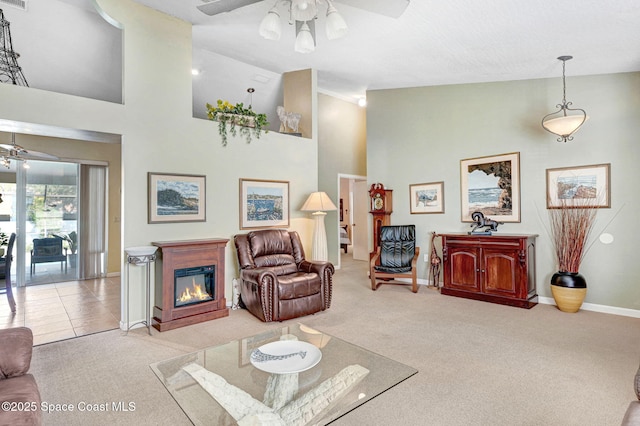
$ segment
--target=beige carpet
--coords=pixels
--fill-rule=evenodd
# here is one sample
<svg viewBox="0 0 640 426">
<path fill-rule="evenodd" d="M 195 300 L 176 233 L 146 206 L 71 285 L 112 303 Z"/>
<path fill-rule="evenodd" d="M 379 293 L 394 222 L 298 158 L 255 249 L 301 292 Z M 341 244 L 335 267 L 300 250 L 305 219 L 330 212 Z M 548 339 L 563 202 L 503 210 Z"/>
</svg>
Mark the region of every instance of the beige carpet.
<svg viewBox="0 0 640 426">
<path fill-rule="evenodd" d="M 383 285 L 376 292 L 370 291 L 366 263 L 350 261 L 350 255 L 344 255 L 343 266 L 335 275 L 333 305 L 328 311 L 293 321 L 303 323 L 418 369 L 419 373 L 336 421 L 340 425 L 619 425 L 629 401 L 636 397 L 631 384 L 640 359 L 640 319 L 583 311 L 573 314 L 562 313 L 553 306 L 540 305 L 528 310 L 440 295 L 436 290 L 423 287 L 414 295 L 407 287 Z M 138 328 L 127 335 L 117 330 L 35 347 L 31 370 L 39 383 L 43 401 L 49 404 L 71 404 L 75 412 L 54 411 L 43 416 L 46 425 L 189 425 L 189 421 L 149 368 L 149 364 L 201 348 L 226 342 L 274 328 L 279 325 L 262 323 L 244 310 L 231 312 L 229 317 L 149 336 Z M 112 402 L 134 403 L 136 409 L 126 412 L 111 410 Z M 92 408 L 110 407 L 109 411 L 79 411 L 86 403 Z"/>
</svg>

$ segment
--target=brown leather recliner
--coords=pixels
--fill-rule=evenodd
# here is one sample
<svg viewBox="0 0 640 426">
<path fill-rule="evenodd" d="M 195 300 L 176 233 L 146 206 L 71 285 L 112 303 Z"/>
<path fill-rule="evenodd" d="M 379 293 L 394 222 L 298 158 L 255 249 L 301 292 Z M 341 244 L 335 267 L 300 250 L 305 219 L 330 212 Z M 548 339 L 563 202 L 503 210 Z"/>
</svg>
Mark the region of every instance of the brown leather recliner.
<svg viewBox="0 0 640 426">
<path fill-rule="evenodd" d="M 251 231 L 247 234 L 237 234 L 234 238 L 239 264 L 241 286 L 240 291 L 241 303 L 254 315 L 265 322 L 281 321 L 311 314 L 328 309 L 331 303 L 334 266 L 329 262 L 309 261 L 305 259 L 304 250 L 297 232 L 277 229 Z"/>
<path fill-rule="evenodd" d="M 40 408 L 41 398 L 37 384 L 33 376 L 27 373 L 31 363 L 33 343 L 33 335 L 30 329 L 23 326 L 0 330 L 0 401 L 8 406 L 0 410 L 0 425 L 39 425 L 43 422 Z"/>
</svg>

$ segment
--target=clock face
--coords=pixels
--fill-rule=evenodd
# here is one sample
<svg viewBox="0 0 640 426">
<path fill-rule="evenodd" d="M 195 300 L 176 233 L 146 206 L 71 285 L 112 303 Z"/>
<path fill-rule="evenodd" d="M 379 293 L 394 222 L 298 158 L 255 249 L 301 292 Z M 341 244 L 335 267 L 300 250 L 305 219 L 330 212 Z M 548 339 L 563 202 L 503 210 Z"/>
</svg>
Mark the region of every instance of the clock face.
<svg viewBox="0 0 640 426">
<path fill-rule="evenodd" d="M 383 199 L 381 198 L 379 194 L 376 194 L 376 198 L 374 200 L 374 208 L 375 210 L 379 210 L 383 209 L 384 205 Z"/>
</svg>

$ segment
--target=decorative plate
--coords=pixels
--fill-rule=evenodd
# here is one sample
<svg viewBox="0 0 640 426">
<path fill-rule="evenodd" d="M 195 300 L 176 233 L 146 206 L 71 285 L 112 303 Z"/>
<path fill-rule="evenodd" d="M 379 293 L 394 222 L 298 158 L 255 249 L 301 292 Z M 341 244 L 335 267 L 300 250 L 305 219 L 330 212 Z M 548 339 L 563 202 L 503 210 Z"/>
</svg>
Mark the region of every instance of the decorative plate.
<svg viewBox="0 0 640 426">
<path fill-rule="evenodd" d="M 310 369 L 319 363 L 322 357 L 321 351 L 315 346 L 307 342 L 292 340 L 282 340 L 263 345 L 252 351 L 250 358 L 250 362 L 257 368 L 268 373 L 279 374 L 298 373 Z"/>
</svg>

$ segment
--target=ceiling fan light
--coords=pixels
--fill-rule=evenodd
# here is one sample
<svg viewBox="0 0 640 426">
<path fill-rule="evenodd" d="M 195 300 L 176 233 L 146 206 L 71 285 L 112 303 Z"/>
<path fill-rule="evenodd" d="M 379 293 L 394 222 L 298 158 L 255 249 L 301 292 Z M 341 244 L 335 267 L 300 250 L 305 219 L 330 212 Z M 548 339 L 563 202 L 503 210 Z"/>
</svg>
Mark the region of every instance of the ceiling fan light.
<svg viewBox="0 0 640 426">
<path fill-rule="evenodd" d="M 259 34 L 264 38 L 270 40 L 279 40 L 281 35 L 281 25 L 280 16 L 277 11 L 275 5 L 267 14 L 262 20 L 259 29 Z"/>
<path fill-rule="evenodd" d="M 327 0 L 328 5 L 326 19 L 326 34 L 328 39 L 331 40 L 339 38 L 344 36 L 348 31 L 348 27 L 345 21 L 334 6 L 330 0 Z"/>
<path fill-rule="evenodd" d="M 315 51 L 315 43 L 308 24 L 304 22 L 301 27 L 297 35 L 294 47 L 294 51 L 301 53 L 309 53 Z"/>
<path fill-rule="evenodd" d="M 317 16 L 317 0 L 291 0 L 291 16 L 293 20 L 298 21 L 309 21 L 313 19 Z"/>
</svg>

